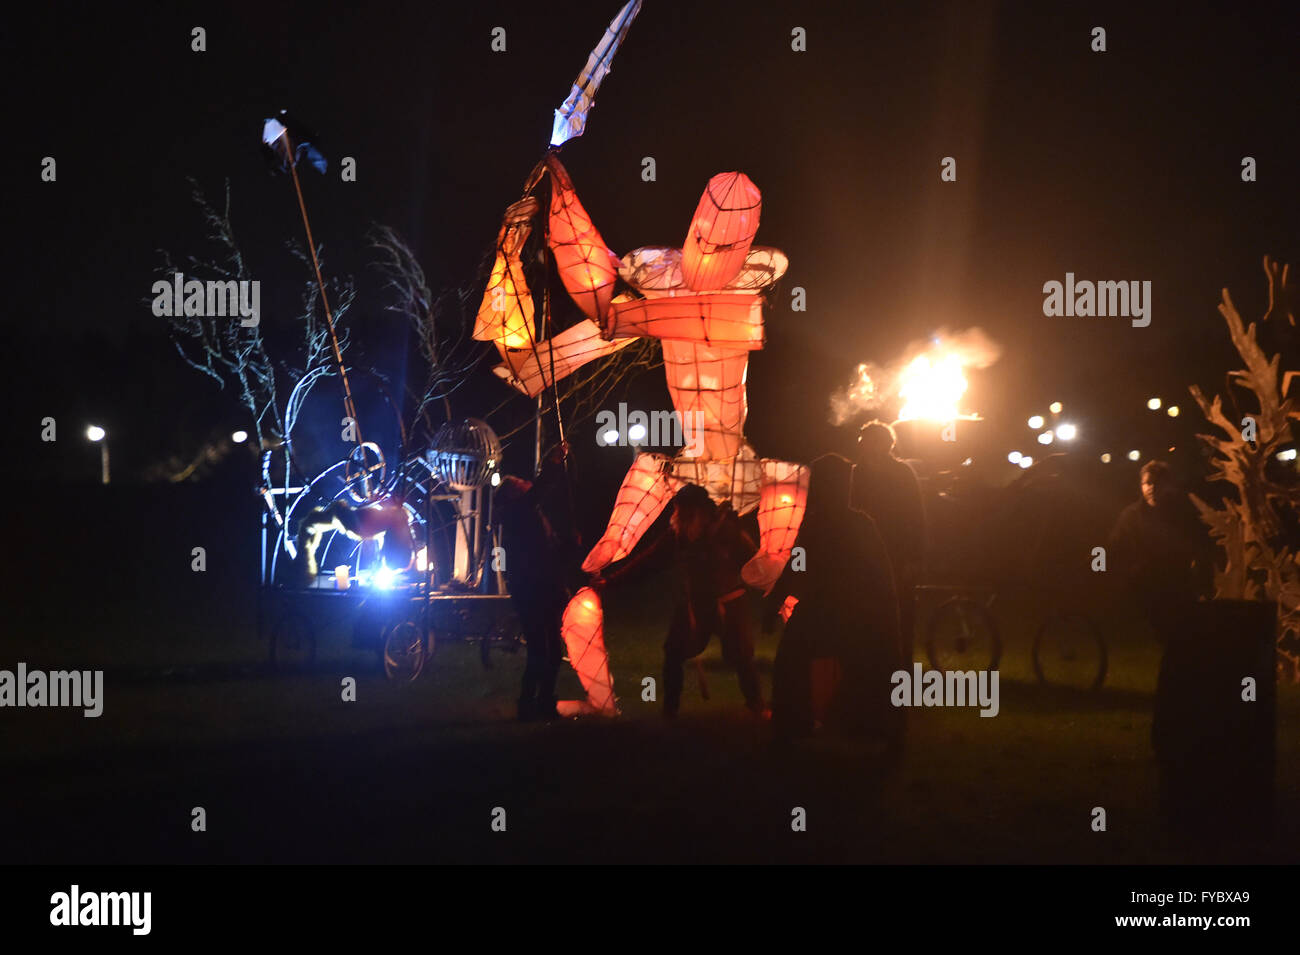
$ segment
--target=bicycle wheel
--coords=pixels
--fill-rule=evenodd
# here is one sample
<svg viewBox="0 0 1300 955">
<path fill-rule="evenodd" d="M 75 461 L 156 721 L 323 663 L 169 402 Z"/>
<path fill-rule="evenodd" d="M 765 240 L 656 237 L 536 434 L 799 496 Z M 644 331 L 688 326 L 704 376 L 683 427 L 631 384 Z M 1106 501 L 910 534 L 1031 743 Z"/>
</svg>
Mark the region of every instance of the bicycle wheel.
<svg viewBox="0 0 1300 955">
<path fill-rule="evenodd" d="M 1039 628 L 1033 644 L 1033 664 L 1037 678 L 1041 684 L 1087 690 L 1097 690 L 1104 682 L 1108 665 L 1107 648 L 1090 618 L 1086 614 L 1057 612 L 1051 615 Z"/>
<path fill-rule="evenodd" d="M 993 617 L 983 603 L 969 597 L 957 596 L 946 601 L 933 612 L 927 626 L 927 654 L 932 667 L 939 670 L 993 670 L 997 668 L 1002 652 L 1002 641 Z"/>
<path fill-rule="evenodd" d="M 385 632 L 383 643 L 383 663 L 387 677 L 394 682 L 410 682 L 416 680 L 422 671 L 428 656 L 428 649 L 425 638 L 418 625 L 414 622 L 408 620 L 397 623 Z"/>
</svg>

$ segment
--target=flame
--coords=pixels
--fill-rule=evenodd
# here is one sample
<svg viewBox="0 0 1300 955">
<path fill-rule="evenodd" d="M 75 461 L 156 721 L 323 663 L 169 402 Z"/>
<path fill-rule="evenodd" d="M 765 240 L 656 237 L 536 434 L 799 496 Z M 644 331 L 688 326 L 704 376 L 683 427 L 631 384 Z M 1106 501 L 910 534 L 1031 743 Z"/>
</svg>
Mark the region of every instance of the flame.
<svg viewBox="0 0 1300 955">
<path fill-rule="evenodd" d="M 958 405 L 968 386 L 968 382 L 963 373 L 963 363 L 958 355 L 950 353 L 942 356 L 918 355 L 901 372 L 899 394 L 904 403 L 897 420 L 927 419 L 937 421 L 951 421 L 961 415 Z"/>
</svg>

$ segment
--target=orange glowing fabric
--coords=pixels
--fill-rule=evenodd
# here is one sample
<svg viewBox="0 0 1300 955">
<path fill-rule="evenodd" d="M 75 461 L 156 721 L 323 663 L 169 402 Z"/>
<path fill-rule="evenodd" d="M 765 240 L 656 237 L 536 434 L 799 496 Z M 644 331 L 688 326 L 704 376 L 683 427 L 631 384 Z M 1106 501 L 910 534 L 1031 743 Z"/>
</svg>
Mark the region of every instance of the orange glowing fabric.
<svg viewBox="0 0 1300 955">
<path fill-rule="evenodd" d="M 745 583 L 766 593 L 771 589 L 791 555 L 805 513 L 810 470 L 805 466 L 783 461 L 765 460 L 761 463 L 763 473 L 758 512 L 760 535 L 759 552 L 742 568 L 742 578 Z"/>
<path fill-rule="evenodd" d="M 720 459 L 732 458 L 739 453 L 743 438 L 742 434 L 747 412 L 746 375 L 749 352 L 741 349 L 712 347 L 692 342 L 665 340 L 662 344 L 667 386 L 675 408 L 683 423 L 686 456 Z"/>
<path fill-rule="evenodd" d="M 498 236 L 496 257 L 476 319 L 472 337 L 477 340 L 492 341 L 503 347 L 525 348 L 534 340 L 534 305 L 524 275 L 521 257 L 522 249 L 531 229 L 531 218 L 539 208 L 537 201 L 530 197 L 509 206 Z"/>
<path fill-rule="evenodd" d="M 609 319 L 603 326 L 605 336 L 611 339 L 632 336 L 642 336 L 702 343 L 708 345 L 751 350 L 762 349 L 764 338 L 761 295 L 749 292 L 719 292 L 639 299 L 613 303 L 609 313 Z"/>
<path fill-rule="evenodd" d="M 620 350 L 633 342 L 635 338 L 625 338 L 607 341 L 602 338 L 599 327 L 588 318 L 537 344 L 535 348 L 515 349 L 501 348 L 503 363 L 493 369 L 497 375 L 530 397 L 535 397 L 552 384 L 551 377 L 553 367 L 555 381 L 561 380 L 588 362 Z"/>
<path fill-rule="evenodd" d="M 567 650 L 569 660 L 587 693 L 590 706 L 603 715 L 618 715 L 618 709 L 603 636 L 603 610 L 599 596 L 593 588 L 583 587 L 570 601 L 564 611 L 562 621 L 562 634 Z"/>
<path fill-rule="evenodd" d="M 739 172 L 729 172 L 716 175 L 710 179 L 697 207 L 682 252 L 682 273 L 687 286 L 698 291 L 723 289 L 743 268 L 759 225 L 761 209 L 761 192 L 747 176 Z"/>
<path fill-rule="evenodd" d="M 620 260 L 606 245 L 580 201 L 566 170 L 555 155 L 551 153 L 546 160 L 552 179 L 552 195 L 549 213 L 549 242 L 563 286 L 589 319 L 600 321 L 606 315 L 612 298 Z"/>
<path fill-rule="evenodd" d="M 663 455 L 642 453 L 635 459 L 618 492 L 612 514 L 604 534 L 585 559 L 581 569 L 590 574 L 597 572 L 612 563 L 628 556 L 646 531 L 655 521 L 675 492 L 680 483 L 669 478 L 665 472 L 667 460 Z"/>
</svg>

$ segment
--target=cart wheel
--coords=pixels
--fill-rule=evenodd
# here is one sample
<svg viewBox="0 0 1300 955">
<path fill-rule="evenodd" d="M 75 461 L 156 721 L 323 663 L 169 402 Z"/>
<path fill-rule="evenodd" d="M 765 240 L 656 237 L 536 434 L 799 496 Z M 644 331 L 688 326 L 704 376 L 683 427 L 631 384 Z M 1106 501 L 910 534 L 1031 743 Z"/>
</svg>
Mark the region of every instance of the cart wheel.
<svg viewBox="0 0 1300 955">
<path fill-rule="evenodd" d="M 997 668 L 1002 651 L 1002 642 L 993 617 L 982 603 L 971 598 L 958 596 L 947 600 L 935 610 L 927 626 L 927 654 L 933 668 L 939 670 L 993 670 Z"/>
<path fill-rule="evenodd" d="M 1108 654 L 1106 646 L 1089 617 L 1083 614 L 1058 612 L 1049 617 L 1038 630 L 1033 645 L 1033 664 L 1038 681 L 1045 685 L 1061 686 L 1084 690 L 1097 690 L 1103 683 L 1108 669 Z"/>
<path fill-rule="evenodd" d="M 304 666 L 315 661 L 316 645 L 313 629 L 307 617 L 299 612 L 291 611 L 279 616 L 272 628 L 270 638 L 270 662 L 275 669 L 287 669 Z"/>
<path fill-rule="evenodd" d="M 383 643 L 383 663 L 387 677 L 393 682 L 412 682 L 420 675 L 427 659 L 432 642 L 432 634 L 430 633 L 427 647 L 425 637 L 416 623 L 408 620 L 397 623 L 385 632 Z"/>
</svg>

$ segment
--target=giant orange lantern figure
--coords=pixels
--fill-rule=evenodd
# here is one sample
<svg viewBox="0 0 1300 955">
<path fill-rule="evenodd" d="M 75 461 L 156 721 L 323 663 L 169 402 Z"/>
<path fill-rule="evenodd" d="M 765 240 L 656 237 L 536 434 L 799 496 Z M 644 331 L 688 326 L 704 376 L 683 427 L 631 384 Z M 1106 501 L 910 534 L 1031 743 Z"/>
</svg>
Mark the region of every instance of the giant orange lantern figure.
<svg viewBox="0 0 1300 955">
<path fill-rule="evenodd" d="M 592 588 L 584 587 L 570 600 L 563 614 L 561 630 L 570 661 L 587 693 L 587 703 L 592 710 L 603 715 L 618 715 L 619 710 L 613 687 L 603 635 L 603 610 L 599 596 Z M 557 710 L 563 715 L 577 715 L 572 705 L 557 704 Z"/>
<path fill-rule="evenodd" d="M 761 192 L 742 172 L 723 173 L 711 178 L 693 217 L 684 248 L 643 247 L 619 260 L 606 246 L 559 160 L 552 153 L 536 168 L 529 189 L 548 171 L 552 185 L 546 235 L 562 283 L 588 319 L 537 343 L 532 340 L 532 307 L 517 263 L 527 230 L 517 221 L 526 208 L 518 202 L 507 216 L 488 293 L 519 304 L 508 319 L 481 316 L 474 336 L 496 341 L 504 360 L 495 372 L 523 392 L 535 397 L 586 362 L 611 353 L 639 336 L 661 340 L 668 388 L 687 440 L 687 448 L 675 457 L 645 453 L 637 455 L 620 488 L 606 530 L 582 565 L 592 574 L 628 556 L 674 495 L 686 482 L 701 485 L 715 502 L 727 502 L 741 515 L 757 508 L 762 545 L 741 571 L 746 584 L 768 592 L 791 555 L 806 505 L 808 470 L 795 463 L 759 458 L 743 437 L 747 411 L 746 378 L 749 352 L 764 347 L 762 293 L 783 276 L 788 260 L 778 249 L 753 245 L 761 210 Z M 587 704 L 561 703 L 561 712 L 617 712 L 603 639 L 599 597 L 587 587 L 564 610 L 563 631 L 570 658 L 589 695 Z M 619 277 L 632 292 L 614 296 Z"/>
</svg>

